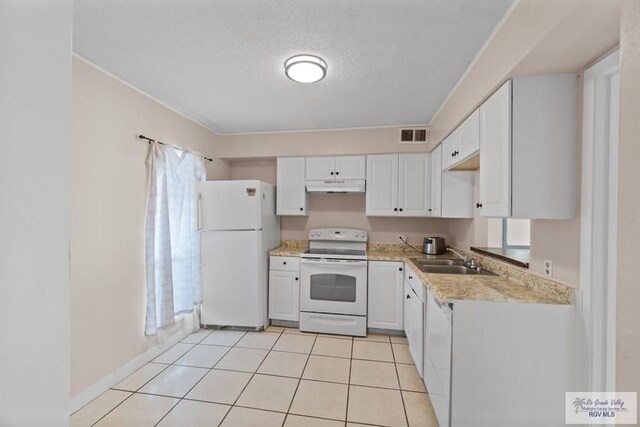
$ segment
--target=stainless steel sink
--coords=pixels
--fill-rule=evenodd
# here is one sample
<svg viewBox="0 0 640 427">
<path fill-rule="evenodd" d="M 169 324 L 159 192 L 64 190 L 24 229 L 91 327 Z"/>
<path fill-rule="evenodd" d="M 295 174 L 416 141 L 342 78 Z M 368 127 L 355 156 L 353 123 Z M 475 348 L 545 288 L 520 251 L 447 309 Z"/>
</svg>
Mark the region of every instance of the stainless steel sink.
<svg viewBox="0 0 640 427">
<path fill-rule="evenodd" d="M 476 268 L 470 268 L 463 265 L 419 265 L 421 271 L 426 273 L 437 274 L 448 274 L 471 275 L 476 275 L 495 276 L 495 274 L 487 270 Z"/>
<path fill-rule="evenodd" d="M 464 261 L 461 259 L 435 259 L 417 258 L 412 260 L 417 266 L 421 268 L 425 266 L 447 266 L 464 265 Z"/>
</svg>

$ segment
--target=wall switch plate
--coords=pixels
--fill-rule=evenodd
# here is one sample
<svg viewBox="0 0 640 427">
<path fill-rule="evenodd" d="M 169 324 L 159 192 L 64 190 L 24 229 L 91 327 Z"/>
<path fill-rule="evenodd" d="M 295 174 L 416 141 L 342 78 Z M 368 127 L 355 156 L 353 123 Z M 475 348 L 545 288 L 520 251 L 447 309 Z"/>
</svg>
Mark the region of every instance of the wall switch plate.
<svg viewBox="0 0 640 427">
<path fill-rule="evenodd" d="M 402 234 L 398 234 L 397 237 L 399 242 L 407 242 L 407 238 L 406 235 Z"/>
<path fill-rule="evenodd" d="M 543 263 L 543 270 L 545 275 L 553 276 L 553 265 L 552 260 L 548 259 L 545 259 Z"/>
</svg>

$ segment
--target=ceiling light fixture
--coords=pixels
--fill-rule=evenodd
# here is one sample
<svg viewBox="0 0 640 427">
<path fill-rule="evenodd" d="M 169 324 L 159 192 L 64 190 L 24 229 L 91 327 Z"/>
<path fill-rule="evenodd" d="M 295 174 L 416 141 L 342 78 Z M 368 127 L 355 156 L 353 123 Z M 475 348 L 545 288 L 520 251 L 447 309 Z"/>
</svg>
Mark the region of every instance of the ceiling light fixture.
<svg viewBox="0 0 640 427">
<path fill-rule="evenodd" d="M 301 83 L 314 83 L 321 80 L 326 76 L 327 64 L 323 59 L 313 55 L 295 55 L 285 61 L 284 65 L 285 69 L 285 73 L 289 79 Z"/>
</svg>

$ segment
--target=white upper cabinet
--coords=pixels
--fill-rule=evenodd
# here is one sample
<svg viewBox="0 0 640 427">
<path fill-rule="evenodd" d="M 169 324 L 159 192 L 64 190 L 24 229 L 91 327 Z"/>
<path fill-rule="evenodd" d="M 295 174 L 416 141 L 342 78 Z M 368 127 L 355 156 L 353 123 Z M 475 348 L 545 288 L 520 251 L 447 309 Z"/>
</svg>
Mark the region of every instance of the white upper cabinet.
<svg viewBox="0 0 640 427">
<path fill-rule="evenodd" d="M 480 148 L 479 146 L 480 134 L 479 117 L 480 113 L 478 108 L 473 113 L 462 122 L 442 143 L 443 150 L 442 155 L 442 170 L 447 171 L 472 157 L 478 153 Z"/>
<path fill-rule="evenodd" d="M 335 170 L 337 179 L 351 180 L 360 179 L 366 179 L 366 156 L 341 156 L 335 158 Z"/>
<path fill-rule="evenodd" d="M 277 215 L 287 215 L 306 216 L 308 204 L 307 194 L 305 190 L 305 157 L 291 157 L 287 158 L 277 158 L 277 187 L 276 191 L 277 205 Z"/>
<path fill-rule="evenodd" d="M 306 180 L 331 180 L 334 178 L 335 170 L 335 157 L 306 157 Z"/>
<path fill-rule="evenodd" d="M 428 153 L 421 153 L 417 154 L 399 154 L 398 204 L 398 216 L 420 217 L 429 215 L 430 201 L 430 157 Z"/>
<path fill-rule="evenodd" d="M 366 212 L 367 216 L 396 216 L 419 217 L 429 215 L 430 201 L 430 157 L 428 153 L 419 153 L 417 154 L 405 154 L 375 155 L 367 156 L 367 173 Z"/>
<path fill-rule="evenodd" d="M 398 180 L 398 154 L 390 154 L 388 155 L 373 155 L 367 156 L 366 216 L 397 216 Z"/>
<path fill-rule="evenodd" d="M 508 81 L 480 106 L 480 171 L 479 204 L 482 216 L 507 218 L 511 216 L 511 81 Z"/>
<path fill-rule="evenodd" d="M 480 148 L 480 142 L 479 109 L 476 109 L 461 125 L 459 134 L 457 151 L 455 156 L 456 160 L 456 163 L 461 162 L 478 153 Z"/>
<path fill-rule="evenodd" d="M 442 169 L 441 165 L 442 159 L 442 145 L 439 145 L 436 149 L 431 152 L 431 205 L 429 209 L 430 216 L 435 217 L 440 217 L 442 214 L 441 206 L 442 194 Z"/>
<path fill-rule="evenodd" d="M 338 157 L 306 157 L 306 180 L 332 180 L 337 179 L 346 180 L 365 179 L 366 174 L 365 171 L 366 163 L 365 156 L 342 156 Z"/>
<path fill-rule="evenodd" d="M 480 106 L 480 162 L 479 203 L 481 216 L 533 219 L 575 219 L 577 208 L 578 155 L 577 150 L 577 99 L 578 83 L 576 74 L 557 74 L 543 76 L 519 77 L 507 82 Z"/>
<path fill-rule="evenodd" d="M 441 154 L 442 158 L 441 163 L 442 171 L 445 171 L 452 167 L 456 162 L 455 154 L 458 147 L 459 131 L 460 130 L 456 129 L 445 139 L 441 145 L 442 147 L 442 152 Z"/>
</svg>

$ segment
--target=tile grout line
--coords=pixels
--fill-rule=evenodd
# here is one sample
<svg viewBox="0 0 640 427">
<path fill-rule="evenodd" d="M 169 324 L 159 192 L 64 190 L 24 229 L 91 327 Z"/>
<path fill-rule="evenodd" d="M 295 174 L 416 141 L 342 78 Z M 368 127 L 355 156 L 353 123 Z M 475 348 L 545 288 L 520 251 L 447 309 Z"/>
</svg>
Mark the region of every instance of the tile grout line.
<svg viewBox="0 0 640 427">
<path fill-rule="evenodd" d="M 153 425 L 155 426 L 159 425 L 162 421 L 184 398 L 187 395 L 201 382 L 204 377 L 210 373 L 213 369 L 235 346 L 246 334 L 246 330 L 233 346 L 229 347 L 222 357 L 210 368 L 208 370 L 183 396 L 179 398 L 178 402 L 172 406 L 170 410 L 164 414 L 159 421 Z M 212 331 L 207 337 L 217 330 L 222 330 L 221 328 L 217 328 Z M 175 365 L 175 361 L 170 366 L 183 366 L 181 365 Z M 187 353 L 195 348 L 199 343 L 187 352 Z M 176 359 L 176 361 L 185 355 L 183 354 L 180 358 Z M 226 347 L 225 345 L 220 347 Z M 231 410 L 229 409 L 227 413 Z M 203 340 L 207 338 L 205 337 Z"/>
<path fill-rule="evenodd" d="M 391 336 L 386 337 L 388 341 L 358 339 L 352 336 L 348 338 L 338 338 L 331 336 L 326 336 L 315 333 L 313 343 L 309 352 L 305 353 L 289 351 L 275 350 L 276 345 L 282 336 L 309 336 L 313 334 L 286 333 L 284 329 L 278 332 L 274 331 L 261 331 L 277 335 L 277 340 L 267 349 L 239 345 L 241 340 L 251 331 L 239 331 L 244 333 L 230 346 L 215 344 L 207 344 L 203 341 L 219 328 L 211 331 L 200 339 L 197 343 L 180 342 L 175 344 L 191 344 L 191 348 L 180 355 L 170 364 L 152 361 L 147 362 L 165 366 L 161 370 L 134 391 L 115 388 L 109 388 L 112 390 L 130 393 L 124 400 L 115 406 L 96 421 L 92 426 L 98 423 L 135 394 L 165 397 L 178 400 L 163 416 L 156 425 L 162 422 L 175 408 L 182 400 L 214 404 L 230 407 L 219 423 L 222 424 L 233 407 L 268 411 L 285 415 L 283 426 L 290 415 L 297 415 L 290 412 L 311 356 L 319 337 L 341 341 L 351 341 L 350 357 L 322 354 L 315 354 L 319 357 L 349 360 L 349 372 L 347 384 L 347 392 L 346 411 L 344 423 L 348 423 L 348 411 L 351 383 L 353 360 L 361 360 L 382 363 L 393 363 L 395 370 L 404 411 L 406 420 L 408 425 L 408 417 L 398 370 L 398 363 L 410 366 L 416 365 L 397 361 Z M 290 379 L 297 379 L 289 376 L 258 372 L 261 367 L 272 352 L 280 353 L 301 354 L 307 354 L 304 366 L 300 375 L 290 403 L 286 412 L 252 407 L 237 404 L 241 396 L 256 375 L 260 375 Z M 220 362 L 234 348 L 257 350 L 267 350 L 266 354 L 232 404 L 190 398 L 186 397 L 212 370 L 249 373 L 245 371 L 239 371 L 232 369 L 216 368 Z M 153 393 L 141 392 L 140 390 L 168 369 L 171 366 L 183 367 L 197 369 L 205 369 L 208 371 L 181 397 L 172 396 Z M 225 347 L 226 351 L 210 368 L 192 365 L 181 365 L 176 362 L 193 350 L 199 345 Z M 389 343 L 392 351 L 392 361 L 369 359 L 353 359 L 355 342 Z M 306 379 L 311 382 L 345 385 L 339 382 L 316 379 Z M 309 415 L 299 415 L 304 417 L 329 420 L 341 422 L 342 420 Z M 397 390 L 392 388 L 364 385 L 362 387 L 387 390 Z M 415 392 L 425 394 L 420 390 Z M 167 349 L 163 354 L 172 349 Z"/>
<path fill-rule="evenodd" d="M 161 364 L 162 365 L 167 365 L 163 369 L 142 385 L 133 391 L 129 390 L 122 390 L 114 388 L 109 388 L 113 390 L 124 391 L 131 393 L 128 397 L 121 402 L 106 413 L 90 426 L 94 426 L 116 409 L 120 406 L 127 400 L 136 394 L 138 394 L 141 389 L 146 385 L 165 371 L 174 364 Z M 176 361 L 180 358 L 192 349 L 188 350 L 182 355 L 177 358 Z M 168 352 L 171 349 L 167 349 Z M 163 355 L 166 351 L 162 353 Z M 143 392 L 139 394 L 144 394 Z M 172 407 L 170 410 L 174 409 Z M 157 363 L 155 364 L 159 364 L 161 363 Z M 147 363 L 153 363 L 149 362 Z"/>
<path fill-rule="evenodd" d="M 309 360 L 314 348 L 318 338 L 318 334 L 315 334 L 314 341 L 308 354 L 306 359 L 305 364 L 299 378 L 298 379 L 298 383 L 295 390 L 288 408 L 284 420 L 283 418 L 282 427 L 283 427 L 287 419 L 294 401 L 297 393 L 305 371 Z"/>
<path fill-rule="evenodd" d="M 247 382 L 234 401 L 230 408 L 225 415 L 218 425 L 219 426 L 223 424 L 228 415 L 236 405 L 237 402 L 240 398 L 257 373 L 260 368 L 271 352 L 273 348 L 285 332 L 282 331 L 277 335 L 279 335 L 265 355 L 264 357 L 251 376 Z M 250 408 L 256 410 L 259 408 Z"/>
<path fill-rule="evenodd" d="M 349 421 L 348 417 L 349 409 L 349 399 L 351 384 L 351 376 L 353 360 L 353 355 L 355 344 L 355 340 L 352 336 L 351 354 L 350 357 L 349 368 L 349 372 L 347 380 L 348 380 L 347 387 L 347 399 L 346 403 L 345 420 L 345 427 Z"/>
<path fill-rule="evenodd" d="M 395 357 L 395 353 L 394 348 L 392 343 L 391 345 L 391 349 L 394 362 L 394 369 L 395 369 L 398 382 L 399 391 L 401 399 L 407 425 L 408 427 L 409 425 L 408 415 L 407 412 L 406 405 L 404 401 L 404 396 L 402 391 L 402 387 L 400 381 L 397 363 L 395 363 L 396 358 Z"/>
<path fill-rule="evenodd" d="M 161 365 L 166 365 L 165 367 L 150 379 L 143 384 L 134 391 L 126 390 L 122 390 L 115 388 L 110 388 L 110 390 L 127 391 L 131 393 L 130 395 L 121 402 L 106 413 L 92 424 L 90 425 L 93 427 L 127 400 L 136 394 L 141 389 L 150 382 L 174 364 L 169 364 L 155 363 Z M 183 356 L 197 346 L 200 342 L 206 338 L 206 336 L 200 340 L 198 344 L 193 344 L 193 347 L 188 350 L 177 358 L 175 361 L 179 360 Z M 175 347 L 175 345 L 170 348 L 166 350 L 151 361 L 147 363 L 154 363 L 153 360 Z M 176 406 L 174 405 L 167 413 L 171 411 Z M 206 335 L 209 336 L 213 331 Z M 181 341 L 175 344 L 183 343 Z M 136 373 L 142 367 L 135 371 Z M 189 342 L 184 344 L 190 344 Z M 145 364 L 143 367 L 147 365 Z M 179 403 L 179 401 L 175 404 Z"/>
</svg>

